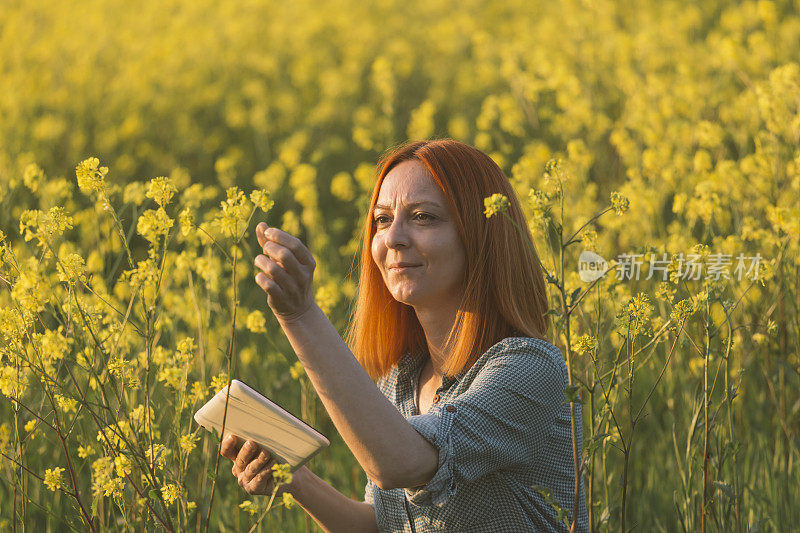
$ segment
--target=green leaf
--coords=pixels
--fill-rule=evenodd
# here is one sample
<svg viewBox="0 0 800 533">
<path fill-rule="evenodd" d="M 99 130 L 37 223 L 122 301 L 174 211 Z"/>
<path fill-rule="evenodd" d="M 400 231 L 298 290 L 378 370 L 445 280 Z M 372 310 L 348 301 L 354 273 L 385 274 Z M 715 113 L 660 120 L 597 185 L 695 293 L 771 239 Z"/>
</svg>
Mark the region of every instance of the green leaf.
<svg viewBox="0 0 800 533">
<path fill-rule="evenodd" d="M 571 293 L 570 298 L 570 306 L 574 303 L 582 288 L 578 287 Z"/>
<path fill-rule="evenodd" d="M 209 468 L 207 472 L 209 479 L 213 480 L 212 481 L 216 479 L 217 475 L 212 468 Z"/>
<path fill-rule="evenodd" d="M 98 516 L 97 514 L 97 510 L 99 503 L 100 499 L 100 495 L 98 494 L 99 495 L 95 495 L 92 501 L 91 506 L 91 516 L 93 517 Z"/>
<path fill-rule="evenodd" d="M 584 453 L 589 457 L 600 447 L 601 447 L 605 438 L 611 434 L 607 433 L 601 433 L 588 440 L 584 443 Z"/>
<path fill-rule="evenodd" d="M 534 489 L 544 497 L 548 499 L 551 494 L 551 491 L 547 487 L 540 485 L 530 485 L 530 488 Z"/>
<path fill-rule="evenodd" d="M 159 497 L 156 489 L 151 489 L 148 494 L 149 498 L 153 500 L 158 500 Z"/>
<path fill-rule="evenodd" d="M 581 387 L 574 385 L 568 386 L 563 390 L 569 402 L 573 403 L 584 404 L 583 400 L 579 397 L 578 392 Z"/>
</svg>

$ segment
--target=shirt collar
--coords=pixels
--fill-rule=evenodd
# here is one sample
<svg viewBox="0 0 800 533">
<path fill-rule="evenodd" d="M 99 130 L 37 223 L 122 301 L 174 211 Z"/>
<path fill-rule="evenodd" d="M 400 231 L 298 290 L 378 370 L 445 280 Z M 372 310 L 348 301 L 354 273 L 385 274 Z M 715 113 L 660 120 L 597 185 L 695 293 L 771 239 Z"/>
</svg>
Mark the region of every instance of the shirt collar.
<svg viewBox="0 0 800 533">
<path fill-rule="evenodd" d="M 400 374 L 410 377 L 420 370 L 425 360 L 421 353 L 413 354 L 409 351 L 404 354 L 398 363 L 398 369 Z"/>
</svg>

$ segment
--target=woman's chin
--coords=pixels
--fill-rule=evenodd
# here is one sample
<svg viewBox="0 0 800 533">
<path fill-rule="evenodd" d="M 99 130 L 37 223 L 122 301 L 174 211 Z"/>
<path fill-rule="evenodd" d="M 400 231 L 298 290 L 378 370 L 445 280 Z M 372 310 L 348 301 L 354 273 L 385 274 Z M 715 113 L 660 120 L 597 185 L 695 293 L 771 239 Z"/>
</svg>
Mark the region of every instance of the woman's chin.
<svg viewBox="0 0 800 533">
<path fill-rule="evenodd" d="M 394 299 L 400 303 L 411 306 L 413 306 L 418 303 L 419 298 L 413 293 L 404 292 L 400 293 L 393 293 L 392 295 Z"/>
</svg>

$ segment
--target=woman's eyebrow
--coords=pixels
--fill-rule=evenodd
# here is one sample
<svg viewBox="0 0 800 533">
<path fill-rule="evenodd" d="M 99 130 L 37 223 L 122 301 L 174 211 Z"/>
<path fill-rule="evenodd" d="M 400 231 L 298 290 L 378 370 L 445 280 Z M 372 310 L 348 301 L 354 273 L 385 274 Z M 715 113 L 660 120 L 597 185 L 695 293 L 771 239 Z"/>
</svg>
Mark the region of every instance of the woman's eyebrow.
<svg viewBox="0 0 800 533">
<path fill-rule="evenodd" d="M 406 205 L 410 208 L 413 208 L 418 206 L 427 204 L 438 208 L 442 208 L 438 203 L 429 201 L 419 201 L 417 202 L 412 202 Z M 374 209 L 380 209 L 391 210 L 391 207 L 383 204 L 376 204 Z"/>
</svg>

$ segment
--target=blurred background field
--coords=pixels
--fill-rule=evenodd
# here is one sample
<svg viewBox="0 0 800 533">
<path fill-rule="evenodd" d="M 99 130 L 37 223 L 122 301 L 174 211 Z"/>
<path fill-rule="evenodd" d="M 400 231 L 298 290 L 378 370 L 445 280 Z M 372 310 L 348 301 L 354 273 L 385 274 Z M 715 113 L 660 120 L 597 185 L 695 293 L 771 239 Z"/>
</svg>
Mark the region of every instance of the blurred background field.
<svg viewBox="0 0 800 533">
<path fill-rule="evenodd" d="M 216 443 L 190 416 L 226 377 L 232 328 L 236 332 L 231 372 L 330 436 L 331 444 L 309 467 L 344 494 L 362 501 L 366 477 L 335 430 L 253 279 L 252 258 L 259 252 L 253 229 L 261 219 L 301 238 L 316 257 L 316 300 L 344 335 L 357 286 L 353 267 L 360 251 L 360 232 L 380 153 L 407 139 L 452 137 L 488 152 L 516 187 L 545 265 L 554 265 L 560 254 L 530 190 L 545 191 L 555 223 L 569 236 L 608 205 L 612 191 L 630 200 L 625 214 L 608 213 L 591 224 L 580 248 L 569 248 L 561 276 L 566 294 L 589 285 L 578 278 L 578 252 L 587 248 L 610 260 L 624 253 L 688 254 L 698 250 L 732 255 L 731 280 L 606 280 L 586 296 L 572 317 L 569 343 L 584 405 L 584 455 L 593 468 L 584 480 L 596 530 L 621 531 L 623 458 L 628 455 L 626 527 L 642 531 L 700 531 L 704 504 L 707 528 L 716 531 L 790 531 L 800 522 L 800 258 L 800 2 L 472 1 L 396 1 L 153 0 L 60 2 L 5 0 L 0 4 L 0 331 L 0 390 L 6 400 L 0 406 L 0 530 L 85 530 L 76 500 L 43 484 L 46 470 L 73 464 L 75 487 L 65 470 L 62 486 L 79 492 L 98 529 L 166 527 L 150 515 L 131 484 L 110 470 L 103 479 L 98 429 L 117 420 L 141 421 L 146 388 L 154 409 L 152 423 L 166 458 L 140 486 L 175 529 L 203 530 Z M 264 502 L 243 492 L 222 462 L 210 522 L 211 530 L 248 530 Z M 618 316 L 638 293 L 647 293 L 632 374 L 610 374 L 626 344 Z M 300 507 L 278 506 L 258 525 L 264 531 L 318 531 Z M 108 169 L 101 189 L 86 195 L 79 190 L 75 167 L 91 156 Z M 147 182 L 165 176 L 176 189 L 161 221 Z M 694 306 L 683 333 L 659 334 L 681 299 Z M 764 258 L 755 280 L 732 275 L 739 253 Z M 561 159 L 564 212 L 544 169 L 552 158 Z M 647 401 L 633 438 L 610 421 L 610 412 L 629 419 Z M 267 190 L 271 201 L 266 215 L 247 200 L 252 190 Z M 548 334 L 566 355 L 566 334 L 556 325 Z M 75 408 L 84 391 L 100 418 Z M 71 275 L 56 265 L 72 253 L 79 257 Z M 71 428 L 63 442 L 49 424 Z"/>
</svg>

